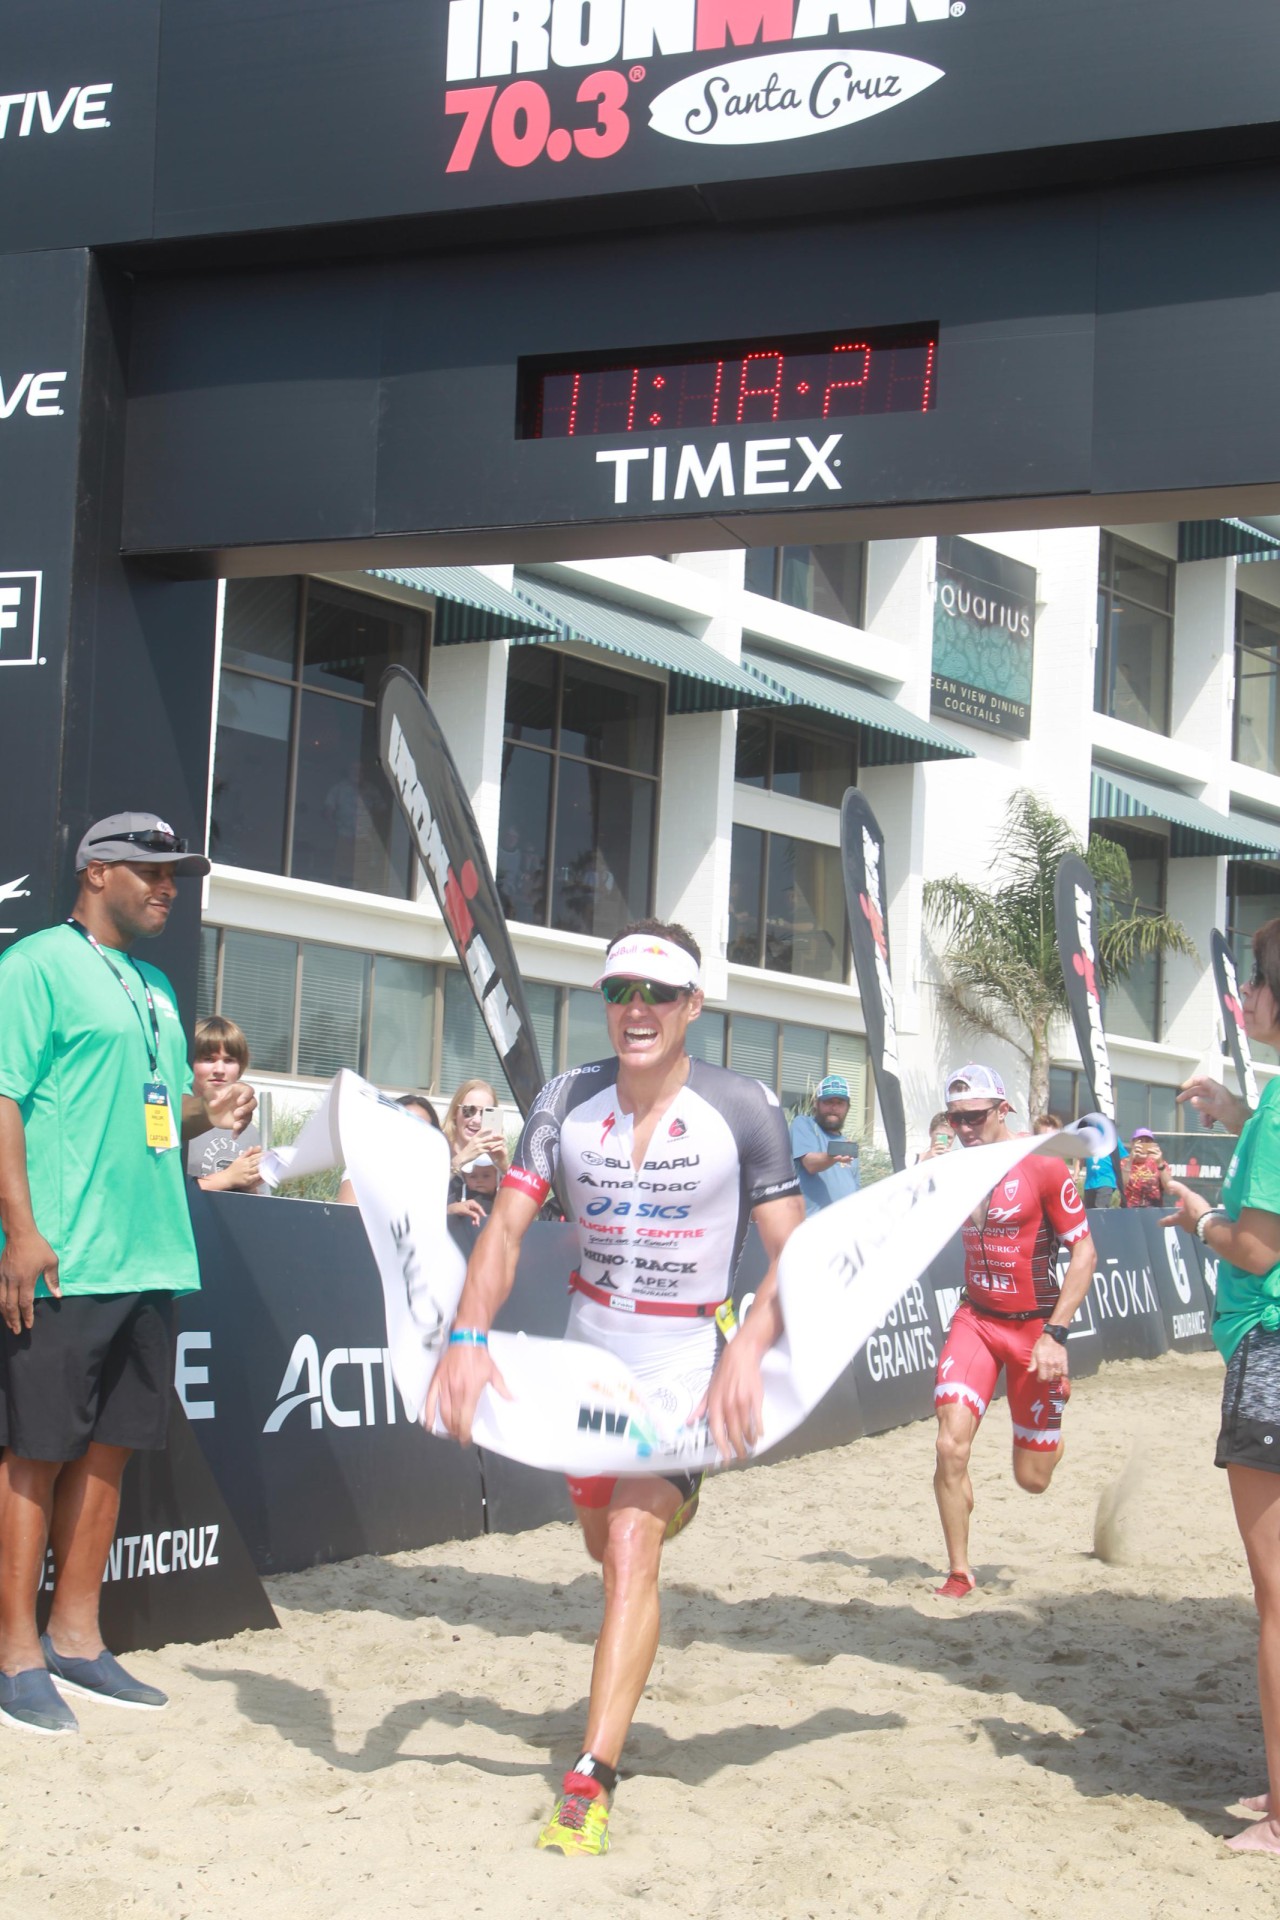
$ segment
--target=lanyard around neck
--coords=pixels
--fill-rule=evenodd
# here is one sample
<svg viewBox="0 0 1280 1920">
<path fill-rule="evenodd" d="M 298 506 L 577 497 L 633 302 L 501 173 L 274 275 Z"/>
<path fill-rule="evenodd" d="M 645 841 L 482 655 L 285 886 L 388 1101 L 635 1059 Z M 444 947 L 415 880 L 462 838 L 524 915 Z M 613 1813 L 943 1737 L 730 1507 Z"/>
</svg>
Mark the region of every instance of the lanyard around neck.
<svg viewBox="0 0 1280 1920">
<path fill-rule="evenodd" d="M 160 1040 L 158 1020 L 152 992 L 141 969 L 131 955 L 127 956 L 142 985 L 151 1029 L 150 1038 L 137 1001 L 126 979 L 98 940 L 82 923 L 72 917 L 66 923 L 75 929 L 91 946 L 121 985 L 138 1020 L 148 1057 L 150 1074 L 154 1077 L 157 1071 Z"/>
</svg>

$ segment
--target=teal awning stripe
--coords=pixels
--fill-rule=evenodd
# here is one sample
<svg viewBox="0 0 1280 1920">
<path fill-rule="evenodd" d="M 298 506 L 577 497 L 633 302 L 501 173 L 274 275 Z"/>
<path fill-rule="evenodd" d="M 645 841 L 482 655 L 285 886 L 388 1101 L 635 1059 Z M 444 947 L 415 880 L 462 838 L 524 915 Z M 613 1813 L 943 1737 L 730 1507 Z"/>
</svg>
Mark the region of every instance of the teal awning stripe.
<svg viewBox="0 0 1280 1920">
<path fill-rule="evenodd" d="M 956 743 L 936 726 L 857 683 L 794 662 L 744 649 L 743 664 L 765 682 L 775 684 L 786 697 L 782 703 L 839 719 L 859 729 L 859 763 L 866 766 L 902 764 L 941 759 L 974 757 L 973 750 Z"/>
<path fill-rule="evenodd" d="M 1178 562 L 1221 558 L 1233 556 L 1244 562 L 1280 559 L 1280 539 L 1239 519 L 1226 519 L 1180 522 L 1178 532 Z"/>
<path fill-rule="evenodd" d="M 649 613 L 615 604 L 540 576 L 516 574 L 516 594 L 555 631 L 552 637 L 587 645 L 667 672 L 667 712 L 675 714 L 699 713 L 777 704 L 779 691 L 672 623 Z M 546 635 L 530 634 L 524 638 L 533 642 Z"/>
<path fill-rule="evenodd" d="M 1126 774 L 1122 776 L 1094 769 L 1091 786 L 1091 818 L 1101 821 L 1156 819 L 1170 824 L 1170 851 L 1173 857 L 1236 856 L 1274 858 L 1273 843 L 1262 831 L 1244 823 L 1240 817 L 1223 814 L 1181 794 Z"/>
<path fill-rule="evenodd" d="M 472 567 L 423 567 L 398 569 L 368 569 L 369 576 L 397 584 L 436 599 L 432 638 L 434 645 L 443 645 L 496 640 L 535 640 L 553 637 L 548 623 L 539 621 L 528 606 Z"/>
<path fill-rule="evenodd" d="M 1265 822 L 1231 808 L 1228 816 L 1233 826 L 1241 835 L 1261 842 L 1267 851 L 1256 856 L 1274 861 L 1280 861 L 1280 823 Z"/>
</svg>

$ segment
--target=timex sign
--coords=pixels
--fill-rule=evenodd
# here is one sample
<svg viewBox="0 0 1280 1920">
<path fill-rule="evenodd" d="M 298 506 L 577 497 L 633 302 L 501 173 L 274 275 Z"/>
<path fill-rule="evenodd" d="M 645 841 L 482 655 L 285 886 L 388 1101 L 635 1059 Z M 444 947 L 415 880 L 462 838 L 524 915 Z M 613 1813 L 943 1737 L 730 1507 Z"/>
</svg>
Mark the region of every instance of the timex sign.
<svg viewBox="0 0 1280 1920">
<path fill-rule="evenodd" d="M 39 652 L 42 575 L 39 571 L 17 572 L 0 572 L 0 667 L 44 664 Z"/>
<path fill-rule="evenodd" d="M 748 439 L 737 447 L 725 440 L 703 450 L 693 444 L 596 451 L 595 462 L 613 470 L 613 503 L 634 505 L 699 498 L 727 499 L 771 494 L 840 493 L 843 489 L 838 470 L 842 463 L 836 452 L 845 435 L 835 432 L 818 441 L 805 435 Z"/>
</svg>

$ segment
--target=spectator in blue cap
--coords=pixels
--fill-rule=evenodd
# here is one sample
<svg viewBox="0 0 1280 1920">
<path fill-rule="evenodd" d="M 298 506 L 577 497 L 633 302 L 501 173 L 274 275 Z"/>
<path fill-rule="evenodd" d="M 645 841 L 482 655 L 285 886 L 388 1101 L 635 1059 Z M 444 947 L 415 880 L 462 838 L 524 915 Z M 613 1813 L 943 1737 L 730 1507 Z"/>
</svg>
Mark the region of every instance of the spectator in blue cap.
<svg viewBox="0 0 1280 1920">
<path fill-rule="evenodd" d="M 807 1216 L 860 1189 L 859 1144 L 844 1137 L 843 1131 L 850 1109 L 850 1090 L 847 1080 L 841 1075 L 827 1075 L 815 1090 L 813 1114 L 798 1114 L 791 1124 L 791 1145 Z"/>
</svg>

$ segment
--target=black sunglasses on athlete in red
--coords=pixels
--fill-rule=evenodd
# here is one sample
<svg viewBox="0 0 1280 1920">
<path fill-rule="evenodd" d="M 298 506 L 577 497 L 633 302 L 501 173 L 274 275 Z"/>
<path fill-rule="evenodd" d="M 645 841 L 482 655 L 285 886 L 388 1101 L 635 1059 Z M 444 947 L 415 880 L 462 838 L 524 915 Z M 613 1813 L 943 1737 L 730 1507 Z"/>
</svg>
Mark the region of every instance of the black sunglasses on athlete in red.
<svg viewBox="0 0 1280 1920">
<path fill-rule="evenodd" d="M 601 991 L 607 1005 L 627 1005 L 638 992 L 646 1005 L 673 1003 L 685 995 L 690 989 L 650 981 L 619 977 L 604 981 L 601 985 Z"/>
<path fill-rule="evenodd" d="M 947 1122 L 955 1129 L 961 1129 L 969 1126 L 980 1125 L 995 1111 L 1000 1103 L 993 1103 L 980 1109 L 966 1111 L 948 1110 L 945 1115 Z"/>
</svg>

